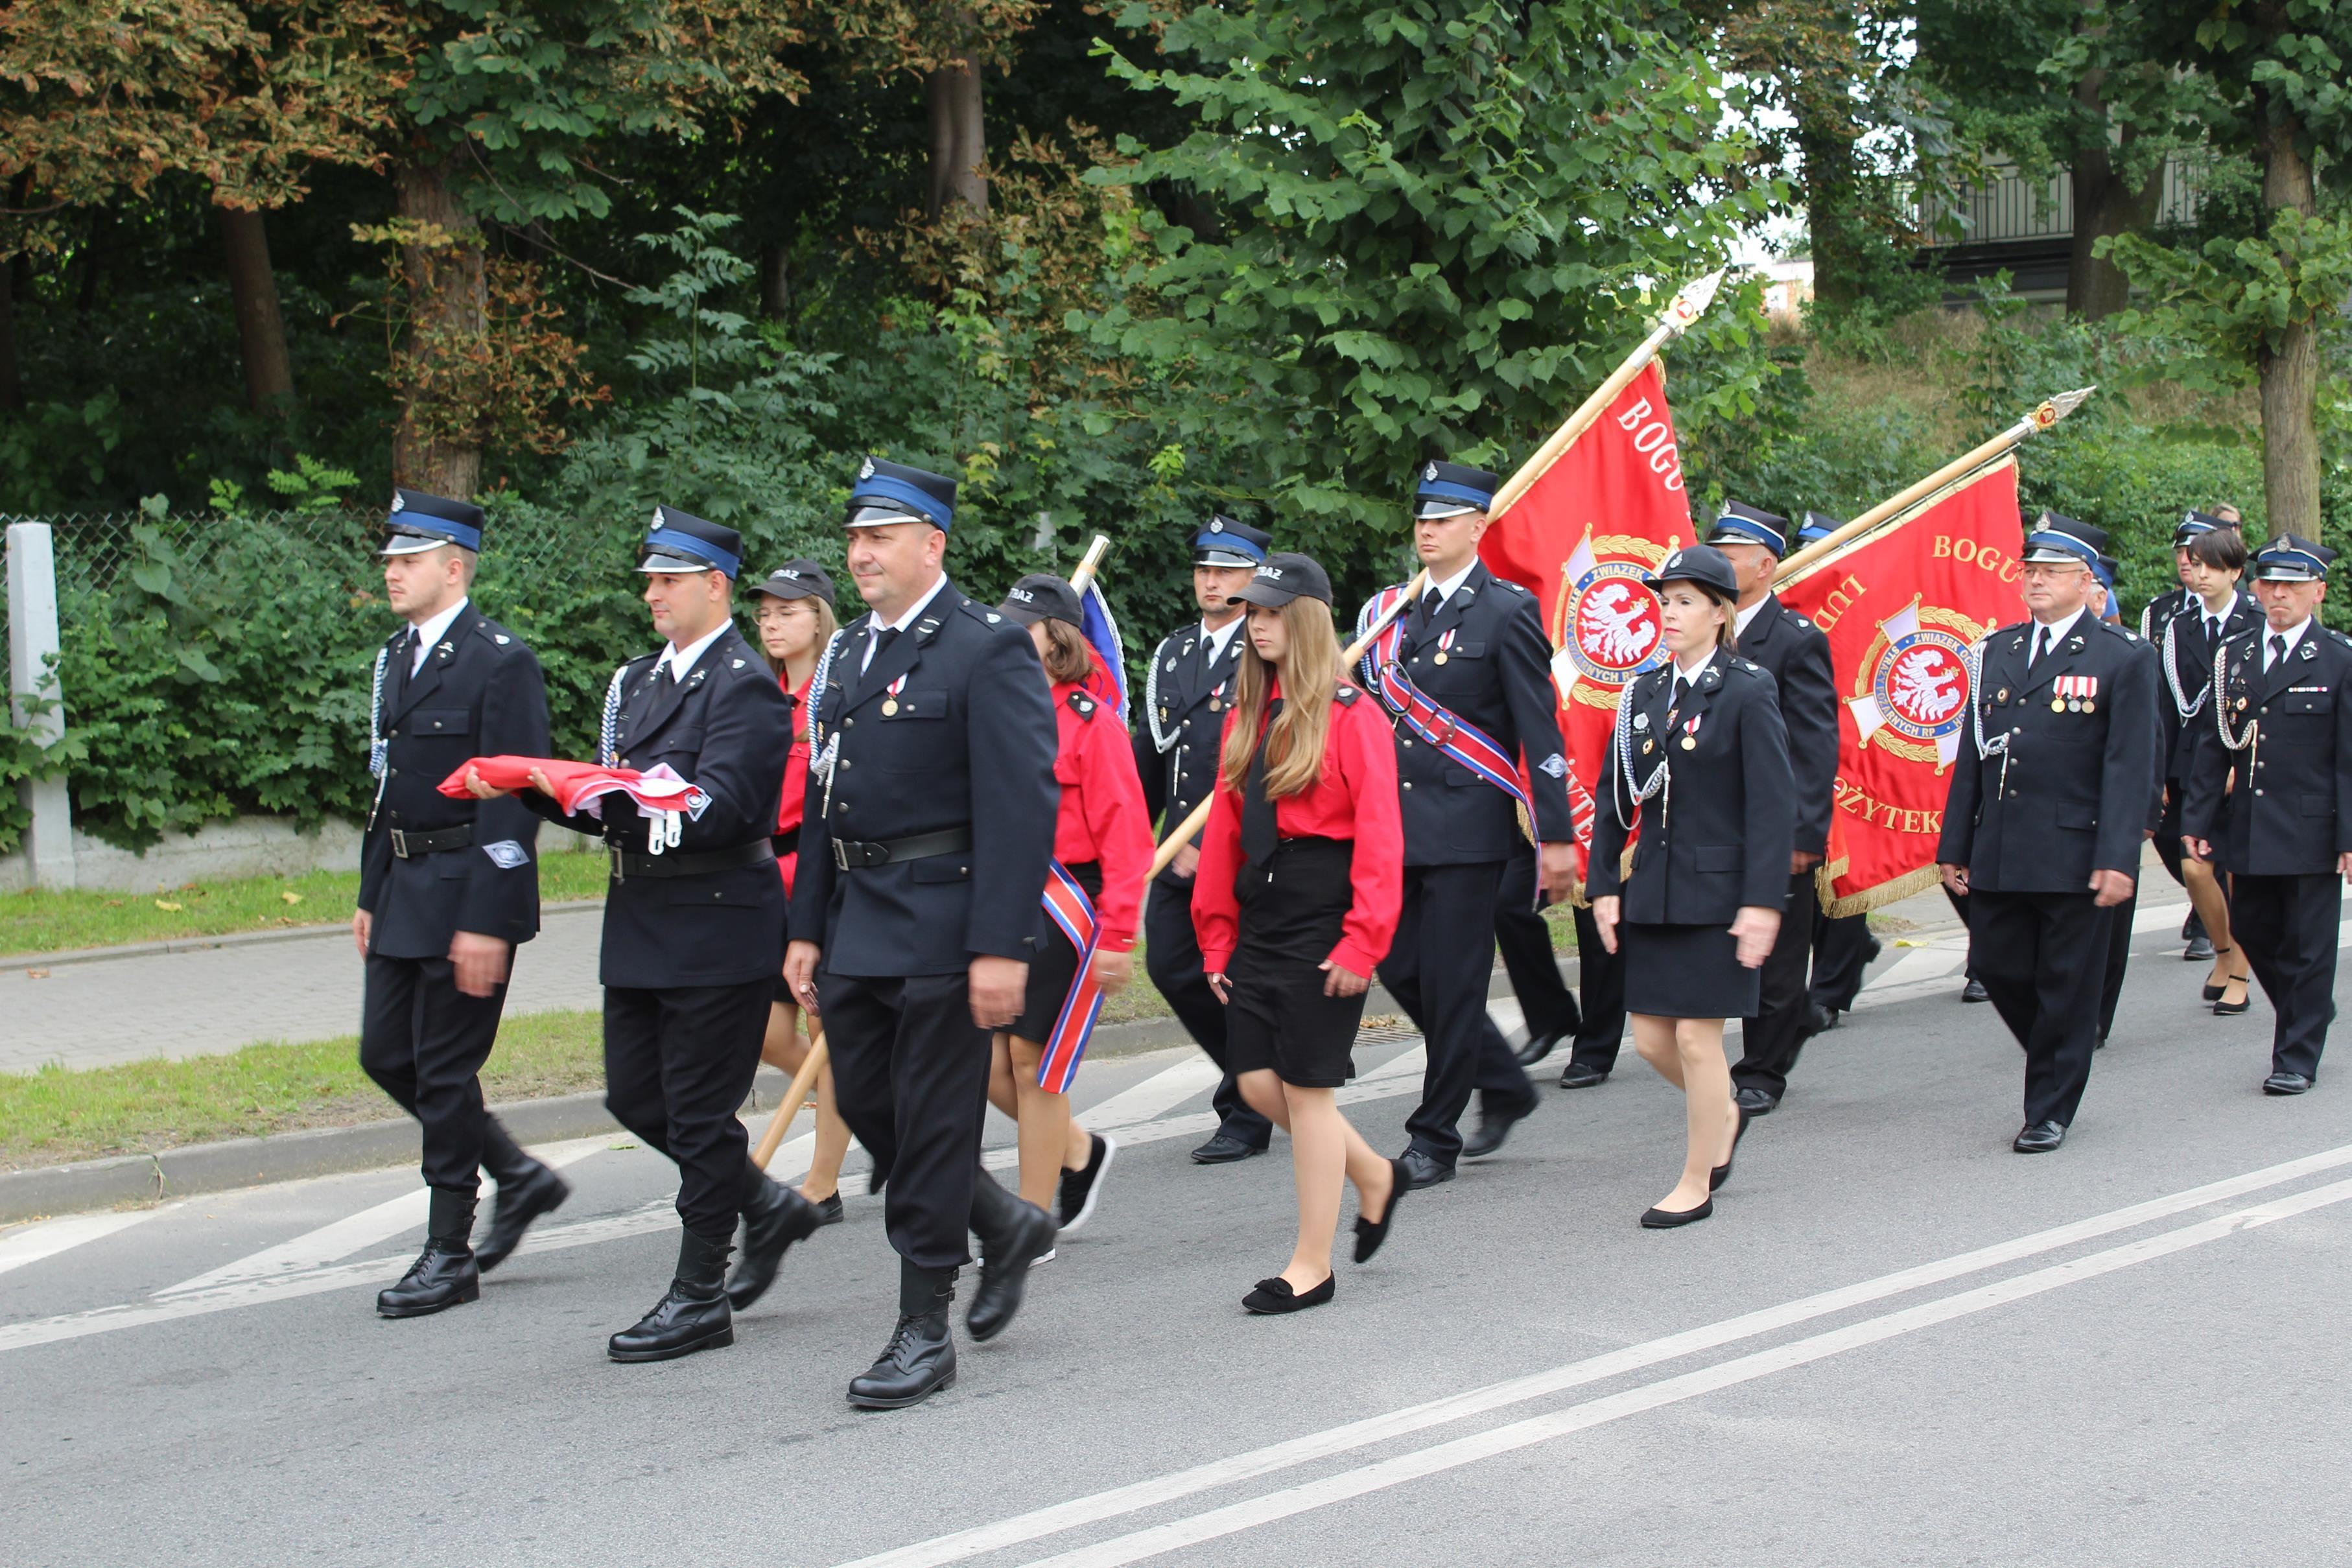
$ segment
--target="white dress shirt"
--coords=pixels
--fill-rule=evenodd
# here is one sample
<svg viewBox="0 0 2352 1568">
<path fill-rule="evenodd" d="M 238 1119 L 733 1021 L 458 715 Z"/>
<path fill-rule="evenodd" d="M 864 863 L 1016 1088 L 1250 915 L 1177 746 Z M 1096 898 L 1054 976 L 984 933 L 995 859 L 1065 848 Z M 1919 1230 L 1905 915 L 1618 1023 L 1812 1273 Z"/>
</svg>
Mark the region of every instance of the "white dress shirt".
<svg viewBox="0 0 2352 1568">
<path fill-rule="evenodd" d="M 455 604 L 414 628 L 415 634 L 411 652 L 410 675 L 414 676 L 421 668 L 432 648 L 445 638 L 449 629 L 466 608 L 469 600 L 462 596 Z"/>
<path fill-rule="evenodd" d="M 2263 672 L 2268 673 L 2276 662 L 2273 655 L 2272 638 L 2276 637 L 2284 639 L 2284 648 L 2279 658 L 2292 657 L 2312 624 L 2311 617 L 2307 617 L 2295 626 L 2281 631 L 2265 626 L 2262 635 L 2263 653 Z"/>
<path fill-rule="evenodd" d="M 700 656 L 728 628 L 730 622 L 723 620 L 719 625 L 705 635 L 682 649 L 672 643 L 667 647 L 657 662 L 656 673 L 666 668 L 674 682 L 683 681 Z"/>
<path fill-rule="evenodd" d="M 1424 603 L 1431 593 L 1435 595 L 1436 602 L 1431 609 L 1431 612 L 1440 610 L 1455 591 L 1461 588 L 1479 563 L 1475 556 L 1470 563 L 1444 580 L 1432 583 L 1424 591 Z"/>
<path fill-rule="evenodd" d="M 2045 624 L 2035 620 L 2029 642 L 2029 669 L 2037 662 L 2032 652 L 2047 632 L 2047 652 L 2055 653 L 2074 625 L 2087 611 L 2087 606 L 2083 606 L 2059 622 Z"/>
<path fill-rule="evenodd" d="M 1734 619 L 1735 637 L 1744 636 L 1752 622 L 1765 607 L 1769 598 L 1769 594 L 1751 604 L 1736 612 Z"/>
<path fill-rule="evenodd" d="M 899 617 L 888 623 L 872 622 L 866 639 L 860 664 L 861 675 L 869 668 L 882 631 L 903 632 L 913 624 L 945 585 L 947 580 L 943 573 L 927 592 Z"/>
<path fill-rule="evenodd" d="M 1247 620 L 1246 612 L 1228 622 L 1222 629 L 1211 630 L 1204 621 L 1201 626 L 1200 636 L 1205 647 L 1206 667 L 1213 669 L 1225 653 L 1230 643 Z"/>
</svg>

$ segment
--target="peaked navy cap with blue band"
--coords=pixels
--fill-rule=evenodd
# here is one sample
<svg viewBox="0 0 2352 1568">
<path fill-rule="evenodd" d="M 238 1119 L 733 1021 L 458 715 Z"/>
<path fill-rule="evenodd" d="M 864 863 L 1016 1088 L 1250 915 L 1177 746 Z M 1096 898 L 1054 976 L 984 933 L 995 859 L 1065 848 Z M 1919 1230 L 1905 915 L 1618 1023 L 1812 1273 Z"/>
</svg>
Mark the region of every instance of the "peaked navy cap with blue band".
<svg viewBox="0 0 2352 1568">
<path fill-rule="evenodd" d="M 1761 544 L 1777 555 L 1785 554 L 1789 528 L 1788 519 L 1738 501 L 1726 501 L 1722 512 L 1710 529 L 1704 541 L 1711 545 L 1731 544 Z"/>
<path fill-rule="evenodd" d="M 1193 538 L 1195 566 L 1254 568 L 1265 560 L 1271 545 L 1271 535 L 1223 514 L 1216 514 Z"/>
<path fill-rule="evenodd" d="M 2338 554 L 2335 549 L 2289 533 L 2268 540 L 2254 556 L 2252 576 L 2258 580 L 2279 581 L 2327 581 L 2329 566 Z"/>
<path fill-rule="evenodd" d="M 646 556 L 637 570 L 647 574 L 680 574 L 719 570 L 731 580 L 740 573 L 741 541 L 740 532 L 665 506 L 656 505 L 645 541 Z"/>
<path fill-rule="evenodd" d="M 2040 515 L 2025 541 L 2024 563 L 2057 564 L 2071 563 L 2095 570 L 2098 559 L 2107 551 L 2111 540 L 2105 530 L 2063 516 L 2045 511 Z"/>
<path fill-rule="evenodd" d="M 845 522 L 846 528 L 887 526 L 897 522 L 923 521 L 947 531 L 951 524 L 958 487 L 955 480 L 935 473 L 868 456 L 862 462 L 853 484 Z"/>
<path fill-rule="evenodd" d="M 2174 548 L 2184 547 L 2191 538 L 2210 532 L 2238 529 L 2240 525 L 2201 511 L 2192 509 L 2186 512 L 2173 532 L 2171 541 Z"/>
<path fill-rule="evenodd" d="M 1486 511 L 1502 483 L 1500 476 L 1486 470 L 1450 463 L 1433 461 L 1424 464 L 1418 474 L 1413 517 L 1417 519 L 1441 519 L 1473 511 Z"/>
<path fill-rule="evenodd" d="M 378 555 L 387 557 L 417 553 L 452 544 L 478 553 L 481 548 L 483 512 L 475 505 L 414 489 L 395 488 L 386 524 L 386 537 Z"/>
<path fill-rule="evenodd" d="M 1808 510 L 1798 536 L 1801 545 L 1810 545 L 1826 538 L 1836 529 L 1844 526 L 1845 520 L 1817 511 Z"/>
</svg>

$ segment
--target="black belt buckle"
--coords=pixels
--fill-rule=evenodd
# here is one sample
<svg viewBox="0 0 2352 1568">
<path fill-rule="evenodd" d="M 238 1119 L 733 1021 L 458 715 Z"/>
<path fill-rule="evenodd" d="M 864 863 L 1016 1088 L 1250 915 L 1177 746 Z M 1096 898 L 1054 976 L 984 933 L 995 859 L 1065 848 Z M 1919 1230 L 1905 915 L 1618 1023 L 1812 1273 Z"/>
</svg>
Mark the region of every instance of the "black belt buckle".
<svg viewBox="0 0 2352 1568">
<path fill-rule="evenodd" d="M 621 844 L 608 840 L 605 844 L 608 853 L 610 868 L 610 881 L 617 883 L 625 882 L 625 851 Z"/>
<path fill-rule="evenodd" d="M 887 845 L 837 839 L 831 841 L 835 862 L 838 870 L 865 869 L 888 862 L 889 853 Z"/>
<path fill-rule="evenodd" d="M 393 852 L 397 858 L 404 860 L 410 858 L 404 832 L 397 828 L 389 830 L 389 837 Z"/>
</svg>

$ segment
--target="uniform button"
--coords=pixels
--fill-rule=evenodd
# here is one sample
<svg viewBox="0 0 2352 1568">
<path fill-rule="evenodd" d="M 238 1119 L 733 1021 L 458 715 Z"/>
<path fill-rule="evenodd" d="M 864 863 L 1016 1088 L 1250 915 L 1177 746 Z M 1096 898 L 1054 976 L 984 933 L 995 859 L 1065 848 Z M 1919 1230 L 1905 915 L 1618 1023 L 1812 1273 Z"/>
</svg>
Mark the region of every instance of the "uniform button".
<svg viewBox="0 0 2352 1568">
<path fill-rule="evenodd" d="M 1402 745 L 1409 748 L 1413 745 L 1413 741 L 1408 737 L 1402 740 Z"/>
<path fill-rule="evenodd" d="M 852 759 L 847 758 L 844 758 L 840 759 L 840 766 L 845 769 L 852 765 Z"/>
<path fill-rule="evenodd" d="M 2255 795 L 2259 797 L 2265 793 L 2262 789 L 2258 788 L 2254 791 Z"/>
<path fill-rule="evenodd" d="M 1401 788 L 1409 791 L 1412 787 L 1412 781 L 1402 781 Z"/>
<path fill-rule="evenodd" d="M 854 727 L 855 722 L 854 717 L 844 717 L 842 721 L 842 727 Z"/>
<path fill-rule="evenodd" d="M 398 738 L 400 732 L 396 727 L 388 732 L 388 738 Z"/>
</svg>

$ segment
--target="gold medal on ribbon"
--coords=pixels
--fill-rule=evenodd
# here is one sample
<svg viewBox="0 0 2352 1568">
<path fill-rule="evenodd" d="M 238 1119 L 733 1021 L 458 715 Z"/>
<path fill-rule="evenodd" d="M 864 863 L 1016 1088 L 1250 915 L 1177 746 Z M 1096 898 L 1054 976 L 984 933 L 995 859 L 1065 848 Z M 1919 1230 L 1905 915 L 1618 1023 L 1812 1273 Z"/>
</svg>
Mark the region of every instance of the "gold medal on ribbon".
<svg viewBox="0 0 2352 1568">
<path fill-rule="evenodd" d="M 881 712 L 887 716 L 895 716 L 898 710 L 898 705 L 895 697 L 887 697 L 881 705 Z"/>
<path fill-rule="evenodd" d="M 1694 736 L 1685 735 L 1681 741 L 1681 747 L 1685 750 L 1695 749 L 1696 742 Z"/>
</svg>

